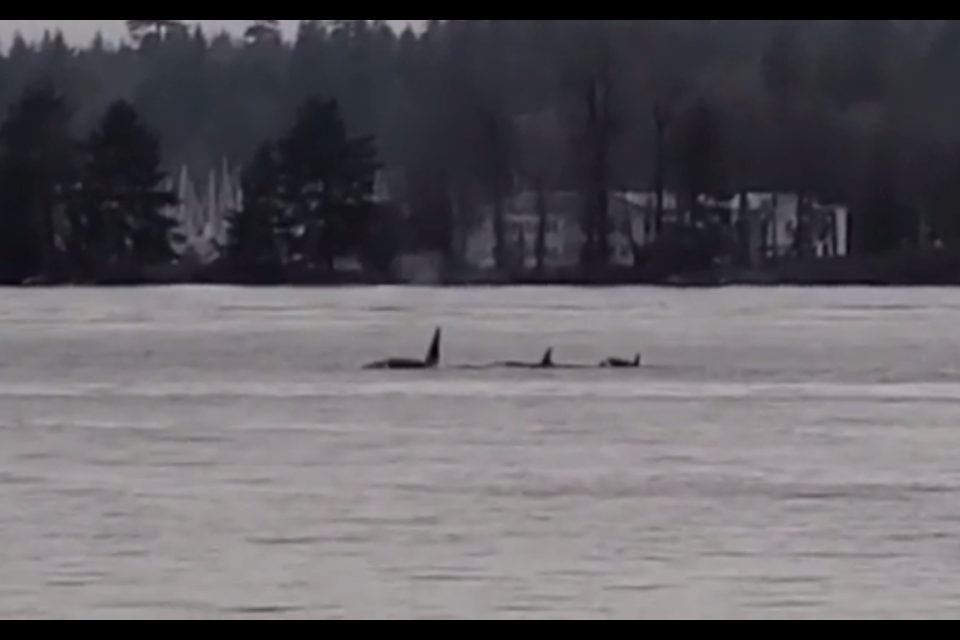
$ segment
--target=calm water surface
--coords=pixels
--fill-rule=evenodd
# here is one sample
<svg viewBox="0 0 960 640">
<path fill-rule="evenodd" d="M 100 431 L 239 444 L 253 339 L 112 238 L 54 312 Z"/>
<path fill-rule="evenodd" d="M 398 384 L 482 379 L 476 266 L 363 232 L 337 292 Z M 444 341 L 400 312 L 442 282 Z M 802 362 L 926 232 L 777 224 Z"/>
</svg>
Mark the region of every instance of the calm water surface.
<svg viewBox="0 0 960 640">
<path fill-rule="evenodd" d="M 386 289 L 311 291 L 176 288 L 132 291 L 3 291 L 0 308 L 0 618 L 943 618 L 960 617 L 960 292 L 937 290 L 750 290 L 700 291 L 523 289 L 471 290 Z M 552 345 L 560 362 L 589 364 L 642 350 L 649 365 L 643 371 L 470 371 L 459 367 L 506 359 L 537 360 Z M 391 355 L 421 357 L 437 324 L 447 330 L 444 372 L 362 372 L 362 363 Z"/>
</svg>

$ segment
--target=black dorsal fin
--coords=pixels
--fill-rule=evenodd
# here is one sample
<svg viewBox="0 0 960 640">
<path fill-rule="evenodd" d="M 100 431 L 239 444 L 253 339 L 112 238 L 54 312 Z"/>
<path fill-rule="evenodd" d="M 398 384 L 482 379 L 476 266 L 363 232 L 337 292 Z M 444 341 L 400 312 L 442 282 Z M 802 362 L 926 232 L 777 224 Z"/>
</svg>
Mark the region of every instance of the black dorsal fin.
<svg viewBox="0 0 960 640">
<path fill-rule="evenodd" d="M 442 332 L 438 327 L 435 333 L 425 361 L 426 366 L 433 368 L 439 365 L 441 358 Z"/>
<path fill-rule="evenodd" d="M 541 363 L 541 367 L 554 367 L 553 355 L 554 351 L 552 347 L 546 351 L 546 352 Z"/>
</svg>

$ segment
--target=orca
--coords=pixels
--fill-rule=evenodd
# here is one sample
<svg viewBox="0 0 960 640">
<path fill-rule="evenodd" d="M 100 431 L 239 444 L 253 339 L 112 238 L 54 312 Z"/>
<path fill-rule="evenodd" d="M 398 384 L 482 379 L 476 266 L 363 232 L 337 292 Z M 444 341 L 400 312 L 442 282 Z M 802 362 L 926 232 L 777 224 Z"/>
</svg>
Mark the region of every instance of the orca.
<svg viewBox="0 0 960 640">
<path fill-rule="evenodd" d="M 555 368 L 555 365 L 553 357 L 554 350 L 550 348 L 545 353 L 542 360 L 538 363 L 508 362 L 502 364 L 503 367 L 514 369 L 551 369 Z"/>
<path fill-rule="evenodd" d="M 438 368 L 441 360 L 441 349 L 442 333 L 441 329 L 437 329 L 426 358 L 422 360 L 395 358 L 369 364 L 363 368 L 369 370 L 430 370 Z"/>
<path fill-rule="evenodd" d="M 610 358 L 601 363 L 600 367 L 606 369 L 639 369 L 642 365 L 642 357 L 639 353 L 633 361 L 617 358 Z"/>
</svg>

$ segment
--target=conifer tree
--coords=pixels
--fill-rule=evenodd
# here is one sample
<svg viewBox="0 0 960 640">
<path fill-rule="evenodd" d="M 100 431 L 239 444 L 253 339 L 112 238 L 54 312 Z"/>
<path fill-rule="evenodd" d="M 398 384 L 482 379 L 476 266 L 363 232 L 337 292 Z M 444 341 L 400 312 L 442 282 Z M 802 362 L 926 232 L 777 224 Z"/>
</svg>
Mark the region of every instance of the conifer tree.
<svg viewBox="0 0 960 640">
<path fill-rule="evenodd" d="M 177 203 L 176 194 L 165 186 L 167 176 L 162 168 L 162 156 L 159 138 L 142 120 L 135 108 L 125 101 L 118 101 L 109 106 L 99 124 L 86 140 L 80 192 L 83 226 L 78 239 L 89 258 L 86 265 L 102 270 L 114 265 L 135 266 L 156 266 L 170 263 L 177 257 L 174 247 L 177 222 L 166 210 Z"/>
<path fill-rule="evenodd" d="M 76 146 L 71 131 L 72 111 L 64 98 L 48 82 L 39 82 L 28 87 L 11 107 L 4 122 L 0 126 L 0 280 L 17 283 L 31 277 L 51 277 L 62 268 L 60 256 L 65 239 L 63 235 L 65 210 L 69 191 L 75 177 Z"/>
<path fill-rule="evenodd" d="M 300 107 L 294 123 L 277 144 L 282 198 L 288 223 L 285 232 L 290 258 L 309 269 L 321 267 L 332 270 L 338 257 L 358 256 L 376 212 L 373 199 L 377 172 L 380 168 L 373 137 L 350 137 L 336 101 L 310 98 Z"/>
<path fill-rule="evenodd" d="M 281 227 L 283 207 L 280 201 L 280 186 L 275 145 L 271 142 L 264 142 L 244 170 L 242 178 L 243 200 L 241 207 L 231 213 L 226 241 L 221 250 L 224 266 L 244 279 L 260 280 L 277 278 L 281 274 L 284 262 L 279 243 L 279 231 Z"/>
</svg>

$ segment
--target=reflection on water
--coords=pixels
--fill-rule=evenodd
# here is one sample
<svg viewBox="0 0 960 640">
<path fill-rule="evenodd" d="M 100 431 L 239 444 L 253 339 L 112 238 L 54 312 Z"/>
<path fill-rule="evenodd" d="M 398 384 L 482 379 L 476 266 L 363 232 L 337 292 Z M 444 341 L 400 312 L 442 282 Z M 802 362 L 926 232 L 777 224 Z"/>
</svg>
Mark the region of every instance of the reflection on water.
<svg viewBox="0 0 960 640">
<path fill-rule="evenodd" d="M 960 396 L 960 294 L 930 290 L 752 290 L 696 291 L 524 289 L 300 291 L 172 288 L 151 290 L 7 292 L 0 307 L 0 612 L 3 618 L 954 618 L 960 587 L 953 562 L 960 539 L 960 435 L 955 422 Z M 548 345 L 557 348 L 557 362 L 592 363 L 642 350 L 649 367 L 639 370 L 473 371 L 462 366 L 505 360 L 536 360 Z M 362 363 L 394 355 L 417 355 L 437 324 L 445 327 L 445 370 L 434 372 L 364 372 Z"/>
</svg>

